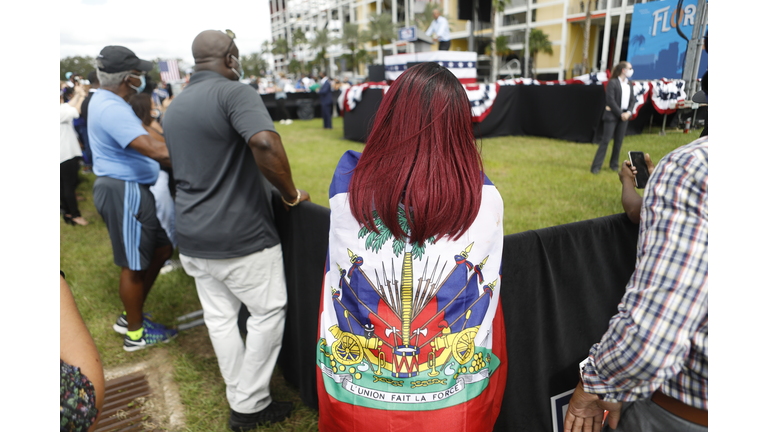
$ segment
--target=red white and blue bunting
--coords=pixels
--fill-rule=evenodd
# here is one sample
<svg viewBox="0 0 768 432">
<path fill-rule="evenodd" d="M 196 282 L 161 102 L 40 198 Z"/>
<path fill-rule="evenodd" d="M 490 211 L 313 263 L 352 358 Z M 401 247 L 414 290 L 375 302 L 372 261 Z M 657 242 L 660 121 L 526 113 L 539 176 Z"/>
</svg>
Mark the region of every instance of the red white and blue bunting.
<svg viewBox="0 0 768 432">
<path fill-rule="evenodd" d="M 490 113 L 501 86 L 522 85 L 604 85 L 608 79 L 608 75 L 604 72 L 583 75 L 567 80 L 541 81 L 528 78 L 518 78 L 498 81 L 494 84 L 462 84 L 472 107 L 472 122 L 482 122 Z M 656 111 L 661 114 L 671 114 L 676 111 L 678 102 L 685 101 L 684 80 L 664 80 L 638 81 L 633 81 L 636 103 L 632 112 L 632 119 L 636 118 L 640 109 L 650 98 Z M 340 95 L 338 101 L 343 113 L 353 110 L 362 97 L 364 91 L 370 89 L 381 89 L 385 94 L 390 86 L 385 82 L 373 82 L 351 87 Z"/>
<path fill-rule="evenodd" d="M 389 87 L 386 81 L 374 82 L 365 83 L 360 85 L 352 86 L 345 91 L 341 92 L 337 102 L 341 109 L 341 114 L 353 110 L 362 99 L 362 95 L 365 90 L 372 89 L 382 89 L 385 94 Z"/>
<path fill-rule="evenodd" d="M 584 75 L 567 80 L 560 80 L 542 81 L 529 78 L 517 78 L 497 81 L 501 85 L 567 85 L 574 84 L 595 85 L 607 82 L 608 76 L 606 72 L 599 72 Z"/>
<path fill-rule="evenodd" d="M 642 107 L 646 102 L 651 92 L 652 83 L 648 82 L 641 82 L 633 81 L 633 90 L 636 102 L 633 108 L 632 112 L 632 116 L 631 120 L 634 120 L 637 116 L 637 114 Z"/>
<path fill-rule="evenodd" d="M 651 90 L 651 99 L 655 109 L 661 114 L 671 114 L 676 111 L 678 102 L 685 100 L 686 96 L 684 89 L 684 80 L 669 80 L 663 79 L 651 81 L 652 85 Z"/>
<path fill-rule="evenodd" d="M 471 105 L 473 122 L 482 122 L 488 114 L 489 114 L 497 96 L 500 84 L 496 83 L 497 84 L 477 84 L 463 85 Z"/>
</svg>

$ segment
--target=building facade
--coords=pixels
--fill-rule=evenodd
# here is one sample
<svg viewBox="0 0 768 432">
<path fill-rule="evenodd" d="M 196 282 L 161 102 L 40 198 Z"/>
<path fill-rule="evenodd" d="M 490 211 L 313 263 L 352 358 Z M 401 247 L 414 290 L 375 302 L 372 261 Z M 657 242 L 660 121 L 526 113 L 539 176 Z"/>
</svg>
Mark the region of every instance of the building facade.
<svg viewBox="0 0 768 432">
<path fill-rule="evenodd" d="M 644 3 L 648 0 L 507 0 L 505 9 L 495 15 L 496 34 L 508 36 L 508 48 L 514 53 L 501 61 L 499 77 L 504 77 L 511 74 L 530 76 L 530 63 L 526 74 L 526 42 L 531 30 L 538 29 L 547 35 L 552 45 L 552 54 L 540 53 L 536 56 L 536 69 L 539 79 L 566 79 L 589 72 L 604 71 L 620 61 L 626 59 L 630 26 L 635 3 Z M 302 29 L 308 40 L 312 41 L 319 30 L 326 29 L 331 39 L 340 37 L 345 23 L 357 24 L 361 31 L 367 29 L 370 18 L 389 13 L 396 28 L 413 25 L 426 8 L 426 2 L 419 0 L 269 0 L 270 5 L 273 46 L 278 38 L 285 38 L 292 50 L 286 55 L 275 55 L 275 70 L 286 71 L 291 58 L 304 63 L 316 58 L 320 48 L 312 48 L 309 43 L 293 44 L 293 37 L 298 29 Z M 479 55 L 479 68 L 491 64 L 484 48 L 490 43 L 493 30 L 490 23 L 457 19 L 460 7 L 472 0 L 442 0 L 433 2 L 449 20 L 451 28 L 451 50 L 467 51 L 472 46 Z M 348 48 L 337 43 L 325 46 L 325 57 L 329 63 L 331 76 L 346 72 L 365 74 L 363 67 L 356 70 L 338 59 L 351 52 Z M 409 50 L 406 43 L 391 41 L 380 46 L 376 42 L 364 44 L 371 56 L 372 63 L 383 64 L 383 56 Z M 585 29 L 587 7 L 590 11 L 589 35 L 585 38 Z M 585 39 L 587 39 L 586 61 L 588 71 L 582 67 Z M 431 18 L 421 21 L 423 31 Z M 490 76 L 490 69 L 484 74 L 479 70 L 479 76 Z M 489 2 L 492 0 L 474 0 L 478 2 Z M 509 61 L 518 58 L 519 62 Z"/>
</svg>

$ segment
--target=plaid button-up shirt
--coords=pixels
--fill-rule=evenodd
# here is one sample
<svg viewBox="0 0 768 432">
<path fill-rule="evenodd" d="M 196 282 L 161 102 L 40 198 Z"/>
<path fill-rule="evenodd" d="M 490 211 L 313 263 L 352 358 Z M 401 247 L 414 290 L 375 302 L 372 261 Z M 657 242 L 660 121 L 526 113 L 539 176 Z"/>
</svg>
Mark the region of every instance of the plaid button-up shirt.
<svg viewBox="0 0 768 432">
<path fill-rule="evenodd" d="M 703 138 L 673 151 L 661 160 L 650 178 L 643 199 L 636 267 L 618 309 L 600 343 L 593 345 L 581 371 L 585 391 L 603 396 L 606 401 L 632 401 L 648 397 L 659 388 L 666 394 L 696 408 L 708 410 L 708 141 Z"/>
</svg>

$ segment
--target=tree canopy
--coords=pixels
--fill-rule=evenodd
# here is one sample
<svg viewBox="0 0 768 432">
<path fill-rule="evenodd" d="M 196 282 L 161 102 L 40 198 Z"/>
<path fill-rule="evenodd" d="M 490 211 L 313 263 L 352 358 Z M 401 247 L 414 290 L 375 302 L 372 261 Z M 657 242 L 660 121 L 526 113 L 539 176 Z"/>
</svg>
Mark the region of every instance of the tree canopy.
<svg viewBox="0 0 768 432">
<path fill-rule="evenodd" d="M 342 30 L 342 34 L 339 40 L 345 47 L 350 49 L 353 53 L 357 51 L 358 46 L 361 42 L 361 37 L 358 24 L 350 23 L 345 23 Z"/>
<path fill-rule="evenodd" d="M 542 52 L 551 55 L 553 54 L 552 44 L 547 34 L 545 34 L 541 29 L 531 29 L 529 36 L 529 52 L 531 56 L 534 73 L 534 80 L 537 76 L 536 69 L 536 57 L 539 52 Z"/>
<path fill-rule="evenodd" d="M 91 71 L 95 70 L 95 58 L 88 56 L 73 56 L 60 59 L 60 80 L 66 80 L 65 74 L 68 72 L 72 72 L 73 74 L 77 74 L 85 78 Z"/>
<path fill-rule="evenodd" d="M 532 29 L 529 36 L 529 50 L 534 56 L 540 52 L 548 54 L 553 54 L 552 45 L 551 41 L 549 40 L 549 36 L 539 29 Z"/>
<path fill-rule="evenodd" d="M 241 57 L 241 63 L 246 77 L 250 77 L 251 75 L 255 75 L 257 77 L 262 77 L 269 68 L 269 67 L 265 59 L 258 53 L 253 53 Z"/>
<path fill-rule="evenodd" d="M 316 31 L 314 37 L 310 43 L 310 46 L 318 51 L 315 61 L 316 64 L 322 64 L 322 70 L 327 73 L 326 62 L 325 57 L 326 51 L 329 46 L 334 43 L 334 42 L 327 27 Z"/>
<path fill-rule="evenodd" d="M 361 49 L 360 46 L 367 40 L 367 36 L 366 32 L 361 32 L 358 25 L 353 23 L 344 23 L 342 30 L 342 34 L 338 41 L 351 51 L 350 55 L 345 53 L 342 57 L 346 58 L 347 62 L 353 70 L 356 70 L 359 63 L 368 59 L 368 54 L 365 49 Z"/>
<path fill-rule="evenodd" d="M 384 13 L 379 15 L 374 15 L 369 17 L 368 30 L 367 34 L 372 41 L 376 41 L 379 45 L 383 46 L 387 40 L 396 39 L 397 33 L 395 25 L 392 21 L 392 15 L 388 13 Z"/>
<path fill-rule="evenodd" d="M 292 40 L 293 39 L 294 46 L 297 45 L 302 45 L 308 42 L 307 36 L 306 35 L 304 31 L 300 28 L 299 28 L 294 32 Z"/>
<path fill-rule="evenodd" d="M 277 55 L 281 55 L 286 56 L 291 50 L 287 40 L 281 37 L 275 40 L 274 41 L 272 50 L 272 54 Z"/>
<path fill-rule="evenodd" d="M 294 58 L 295 59 L 291 59 L 287 67 L 288 71 L 291 73 L 298 73 L 302 72 L 303 67 L 302 66 L 301 62 L 300 62 Z"/>
<path fill-rule="evenodd" d="M 500 35 L 496 37 L 495 44 L 491 43 L 486 47 L 485 52 L 487 55 L 491 55 L 492 47 L 495 47 L 496 51 L 496 55 L 500 57 L 504 57 L 512 54 L 513 50 L 509 49 L 508 46 L 510 42 L 510 36 L 506 35 Z"/>
<path fill-rule="evenodd" d="M 329 30 L 326 28 L 315 31 L 314 37 L 310 43 L 311 47 L 315 49 L 320 49 L 321 51 L 325 51 L 329 45 L 333 43 Z"/>
</svg>

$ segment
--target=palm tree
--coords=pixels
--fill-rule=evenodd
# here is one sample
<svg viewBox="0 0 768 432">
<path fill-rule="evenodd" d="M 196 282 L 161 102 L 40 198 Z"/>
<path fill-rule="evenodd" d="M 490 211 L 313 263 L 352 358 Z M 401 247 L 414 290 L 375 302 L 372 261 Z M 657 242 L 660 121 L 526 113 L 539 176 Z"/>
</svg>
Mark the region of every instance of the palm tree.
<svg viewBox="0 0 768 432">
<path fill-rule="evenodd" d="M 485 51 L 486 55 L 494 55 L 491 53 L 495 50 L 496 51 L 495 55 L 499 57 L 500 59 L 513 53 L 513 50 L 509 49 L 508 46 L 510 42 L 510 36 L 506 35 L 500 35 L 495 38 L 495 43 L 491 43 L 486 47 Z"/>
<path fill-rule="evenodd" d="M 632 39 L 630 45 L 632 45 L 637 44 L 638 48 L 643 46 L 645 42 L 645 37 L 642 35 L 635 35 Z"/>
<path fill-rule="evenodd" d="M 304 45 L 308 43 L 308 40 L 304 32 L 300 27 L 293 33 L 293 41 L 294 47 L 298 47 L 301 49 Z M 304 54 L 301 57 L 301 72 L 304 72 L 305 69 L 304 64 L 305 66 Z"/>
<path fill-rule="evenodd" d="M 496 52 L 503 46 L 506 50 L 506 43 L 502 45 L 498 43 L 499 41 L 497 37 L 497 27 L 496 16 L 499 11 L 504 11 L 510 0 L 493 0 L 491 14 L 491 24 L 492 32 L 490 48 L 491 64 L 491 82 L 495 82 L 497 78 L 499 66 L 499 61 L 498 56 L 503 55 Z"/>
<path fill-rule="evenodd" d="M 590 37 L 591 17 L 591 0 L 587 2 L 587 8 L 586 10 L 585 21 L 583 25 L 583 40 L 582 67 L 583 73 L 589 73 L 588 65 L 589 61 L 588 62 L 589 41 Z"/>
<path fill-rule="evenodd" d="M 547 34 L 545 34 L 541 29 L 532 29 L 529 38 L 529 46 L 528 46 L 533 62 L 534 79 L 537 79 L 536 66 L 536 55 L 540 52 L 552 55 L 553 53 L 552 45 Z"/>
<path fill-rule="evenodd" d="M 372 57 L 368 51 L 364 48 L 361 48 L 355 53 L 354 58 L 354 63 L 358 68 L 358 72 L 360 63 L 366 64 L 372 62 Z"/>
<path fill-rule="evenodd" d="M 275 40 L 274 41 L 272 50 L 272 54 L 276 56 L 281 54 L 283 57 L 283 64 L 287 63 L 287 56 L 291 51 L 290 47 L 287 40 L 281 37 Z"/>
<path fill-rule="evenodd" d="M 316 57 L 316 61 L 322 59 L 322 68 L 323 72 L 327 73 L 326 61 L 325 59 L 326 51 L 327 47 L 331 45 L 333 41 L 327 28 L 316 30 L 314 37 L 310 44 L 313 49 L 319 50 Z"/>
<path fill-rule="evenodd" d="M 358 233 L 358 238 L 366 237 L 365 248 L 366 250 L 370 249 L 374 252 L 381 250 L 387 242 L 393 238 L 392 232 L 383 223 L 376 210 L 373 211 L 374 224 L 379 232 L 372 231 L 363 226 Z M 399 207 L 398 212 L 398 223 L 401 229 L 406 233 L 410 232 L 404 209 Z M 395 238 L 392 245 L 395 256 L 398 257 L 404 250 L 406 245 L 405 239 Z M 411 252 L 414 258 L 421 259 L 426 248 L 426 244 L 412 244 Z M 436 238 L 430 237 L 426 242 L 430 244 L 434 244 Z"/>
<path fill-rule="evenodd" d="M 303 64 L 294 58 L 292 59 L 291 59 L 287 67 L 289 72 L 297 74 L 302 72 L 303 68 Z"/>
<path fill-rule="evenodd" d="M 261 49 L 262 54 L 271 52 L 270 41 L 268 40 L 266 40 L 262 42 Z"/>
<path fill-rule="evenodd" d="M 254 75 L 258 77 L 263 75 L 262 71 L 266 71 L 268 68 L 267 62 L 263 59 L 259 53 L 252 53 L 249 55 L 241 57 L 241 63 L 246 76 L 249 77 L 252 75 Z"/>
<path fill-rule="evenodd" d="M 354 71 L 359 63 L 356 54 L 358 50 L 358 45 L 362 42 L 363 38 L 359 29 L 358 24 L 349 23 L 345 23 L 342 30 L 342 34 L 339 40 L 340 43 L 351 51 L 349 58 Z"/>
<path fill-rule="evenodd" d="M 382 56 L 383 54 L 383 47 L 386 40 L 391 40 L 396 38 L 396 32 L 395 25 L 392 21 L 392 15 L 388 13 L 385 13 L 369 17 L 368 30 L 368 35 L 372 41 L 376 41 L 381 48 Z"/>
</svg>

